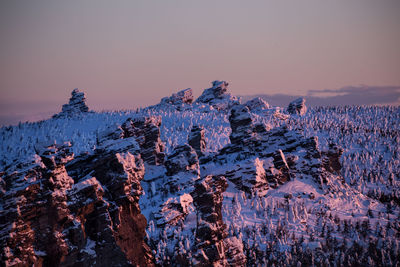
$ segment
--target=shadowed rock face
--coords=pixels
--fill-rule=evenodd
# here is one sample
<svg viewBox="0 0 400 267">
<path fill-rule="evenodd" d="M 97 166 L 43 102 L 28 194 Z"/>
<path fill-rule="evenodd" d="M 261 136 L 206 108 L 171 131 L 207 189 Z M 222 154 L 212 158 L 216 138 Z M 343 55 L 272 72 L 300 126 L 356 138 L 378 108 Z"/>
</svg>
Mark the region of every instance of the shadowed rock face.
<svg viewBox="0 0 400 267">
<path fill-rule="evenodd" d="M 73 160 L 73 155 L 69 150 L 70 144 L 59 145 L 53 144 L 37 150 L 41 161 L 4 176 L 7 190 L 0 202 L 7 212 L 1 218 L 2 231 L 0 232 L 1 258 L 5 265 L 32 266 L 127 266 L 131 265 L 152 266 L 152 256 L 150 250 L 144 240 L 145 235 L 146 219 L 140 212 L 138 201 L 143 192 L 140 183 L 144 174 L 144 166 L 138 151 L 138 146 L 133 138 L 120 139 L 118 134 L 104 134 L 115 139 L 103 139 L 94 155 L 79 157 Z M 66 164 L 69 172 L 73 174 L 73 178 L 67 173 Z"/>
<path fill-rule="evenodd" d="M 230 140 L 232 144 L 243 144 L 248 139 L 252 136 L 253 130 L 253 123 L 249 109 L 243 105 L 235 105 L 232 109 L 229 117 L 229 121 L 231 126 L 232 132 L 230 136 Z"/>
<path fill-rule="evenodd" d="M 198 156 L 199 157 L 203 155 L 205 151 L 206 147 L 205 134 L 205 132 L 203 128 L 199 126 L 193 126 L 189 134 L 188 138 L 188 142 L 191 147 L 194 148 Z"/>
<path fill-rule="evenodd" d="M 193 188 L 194 182 L 199 178 L 200 174 L 199 163 L 198 158 L 196 153 L 192 147 L 188 145 L 184 145 L 176 147 L 172 153 L 168 157 L 165 162 L 167 181 L 164 188 L 167 192 L 172 193 L 176 193 L 181 194 L 185 192 L 190 193 Z"/>
<path fill-rule="evenodd" d="M 179 91 L 179 92 L 172 94 L 172 96 L 170 97 L 166 97 L 161 100 L 161 103 L 164 103 L 173 105 L 192 104 L 194 98 L 193 97 L 193 93 L 191 88 L 187 88 L 187 89 Z"/>
<path fill-rule="evenodd" d="M 197 183 L 196 183 L 194 192 L 192 193 L 194 204 L 196 207 L 198 212 L 196 236 L 196 243 L 197 250 L 194 256 L 196 260 L 195 266 L 228 266 L 228 260 L 225 253 L 229 250 L 235 257 L 230 258 L 230 264 L 234 266 L 245 262 L 245 258 L 239 246 L 235 242 L 223 241 L 227 238 L 226 226 L 223 221 L 221 212 L 223 197 L 223 193 L 228 186 L 226 179 L 222 176 L 207 176 L 207 177 Z M 225 247 L 226 243 L 230 245 L 229 247 Z"/>
<path fill-rule="evenodd" d="M 141 118 L 128 119 L 122 126 L 123 131 L 124 131 L 123 135 L 127 137 L 135 137 L 140 146 L 142 158 L 146 162 L 153 165 L 158 165 L 163 164 L 165 155 L 164 151 L 165 149 L 165 144 L 161 141 L 160 136 L 160 131 L 161 119 L 158 117 L 143 117 Z"/>
<path fill-rule="evenodd" d="M 70 117 L 86 113 L 90 110 L 86 104 L 85 92 L 80 92 L 76 87 L 71 93 L 71 97 L 68 104 L 64 104 L 62 107 L 62 111 L 52 117 L 56 118 L 65 117 Z"/>
<path fill-rule="evenodd" d="M 259 160 L 259 157 L 254 159 L 250 159 L 246 161 L 241 162 L 241 164 L 237 164 L 235 168 L 229 171 L 224 174 L 227 179 L 235 184 L 238 189 L 243 191 L 250 196 L 257 194 L 261 196 L 265 195 L 269 187 L 268 181 L 266 176 L 266 172 L 263 166 L 263 162 Z"/>
<path fill-rule="evenodd" d="M 303 98 L 298 98 L 290 103 L 287 109 L 287 110 L 289 114 L 294 114 L 303 115 L 306 113 L 307 109 L 306 105 L 305 104 L 306 100 Z"/>
<path fill-rule="evenodd" d="M 203 104 L 201 103 L 208 104 L 218 110 L 227 110 L 236 103 L 238 103 L 237 97 L 233 97 L 230 93 L 227 93 L 227 89 L 229 84 L 225 81 L 219 81 L 217 80 L 212 82 L 212 87 L 204 90 L 202 94 L 195 102 L 196 103 Z"/>
<path fill-rule="evenodd" d="M 259 97 L 257 97 L 255 98 L 250 100 L 245 103 L 244 105 L 248 107 L 251 112 L 260 111 L 267 109 L 270 107 L 268 103 L 266 101 Z"/>
<path fill-rule="evenodd" d="M 230 170 L 223 174 L 241 190 L 250 194 L 265 191 L 268 187 L 267 180 L 270 187 L 274 188 L 296 177 L 300 178 L 306 175 L 313 177 L 317 184 L 326 183 L 329 173 L 339 175 L 341 166 L 339 161 L 342 149 L 332 145 L 328 152 L 322 152 L 318 149 L 318 137 L 306 138 L 299 132 L 294 130 L 289 130 L 284 126 L 268 130 L 266 126 L 261 124 L 254 124 L 251 114 L 247 106 L 241 105 L 236 105 L 232 107 L 229 119 L 232 131 L 230 137 L 231 143 L 224 147 L 214 159 L 209 159 L 221 163 L 232 159 L 238 163 L 239 168 Z M 251 162 L 258 157 L 260 168 L 265 170 L 265 175 L 260 176 Z"/>
<path fill-rule="evenodd" d="M 342 174 L 341 173 L 342 166 L 340 162 L 340 157 L 341 157 L 343 153 L 343 149 L 334 144 L 329 144 L 329 150 L 325 152 L 322 153 L 322 154 L 324 158 L 324 168 L 329 171 L 338 175 Z"/>
</svg>

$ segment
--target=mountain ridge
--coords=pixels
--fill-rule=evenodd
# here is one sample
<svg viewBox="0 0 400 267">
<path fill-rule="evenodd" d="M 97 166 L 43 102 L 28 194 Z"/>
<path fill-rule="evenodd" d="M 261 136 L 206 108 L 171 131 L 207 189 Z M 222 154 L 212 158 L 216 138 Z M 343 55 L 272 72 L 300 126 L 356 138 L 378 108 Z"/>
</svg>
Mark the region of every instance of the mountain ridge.
<svg viewBox="0 0 400 267">
<path fill-rule="evenodd" d="M 1 223 L 0 240 L 2 249 L 1 258 L 4 265 L 71 266 L 78 264 L 85 266 L 151 266 L 226 266 L 283 265 L 288 266 L 373 264 L 378 265 L 397 265 L 400 250 L 399 141 L 399 107 L 330 107 L 306 108 L 303 98 L 288 104 L 288 108 L 273 107 L 258 99 L 243 104 L 228 92 L 228 82 L 216 81 L 195 101 L 189 88 L 162 99 L 159 104 L 134 111 L 102 113 L 90 112 L 85 107 L 85 98 L 75 90 L 65 110 L 67 114 L 37 123 L 27 123 L 0 129 L 2 158 L 0 164 Z M 29 209 L 38 210 L 37 214 L 32 214 Z"/>
</svg>

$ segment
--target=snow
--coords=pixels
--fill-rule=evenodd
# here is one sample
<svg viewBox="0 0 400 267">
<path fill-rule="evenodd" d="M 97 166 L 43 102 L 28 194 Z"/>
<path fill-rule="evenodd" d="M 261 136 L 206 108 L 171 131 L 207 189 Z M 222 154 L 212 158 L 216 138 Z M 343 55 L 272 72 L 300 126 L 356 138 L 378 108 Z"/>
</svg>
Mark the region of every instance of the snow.
<svg viewBox="0 0 400 267">
<path fill-rule="evenodd" d="M 332 107 L 309 108 L 302 116 L 291 116 L 282 108 L 265 106 L 250 113 L 254 123 L 262 123 L 273 131 L 275 127 L 285 126 L 308 138 L 316 136 L 321 151 L 328 151 L 330 142 L 336 144 L 344 149 L 340 162 L 343 166 L 340 174 L 344 179 L 343 184 L 337 175 L 327 176 L 327 183 L 320 187 L 311 176 L 303 175 L 275 188 L 270 188 L 263 194 L 252 197 L 239 190 L 232 182 L 228 181 L 228 189 L 224 194 L 222 213 L 230 237 L 225 241 L 240 244 L 244 250 L 251 248 L 258 251 L 274 250 L 270 257 L 276 257 L 288 254 L 298 241 L 303 240 L 302 249 L 319 250 L 326 247 L 327 233 L 338 242 L 347 243 L 349 248 L 356 242 L 365 248 L 373 241 L 379 249 L 386 250 L 387 244 L 393 244 L 394 250 L 400 246 L 398 235 L 400 212 L 398 201 L 400 197 L 400 106 Z M 16 172 L 13 190 L 21 190 L 38 181 L 25 176 L 24 171 L 34 166 L 44 166 L 36 153 L 38 144 L 71 142 L 71 148 L 75 155 L 94 152 L 98 145 L 99 134 L 116 125 L 120 125 L 128 118 L 147 116 L 159 116 L 161 120 L 161 140 L 165 142 L 167 156 L 176 147 L 187 143 L 188 134 L 194 124 L 204 128 L 206 140 L 206 156 L 211 156 L 230 143 L 229 137 L 231 130 L 228 119 L 229 111 L 201 102 L 196 102 L 180 110 L 157 107 L 135 110 L 85 113 L 77 117 L 64 117 L 0 128 L 0 171 L 9 174 Z M 140 207 L 148 222 L 147 234 L 154 244 L 156 260 L 159 264 L 167 254 L 181 244 L 186 251 L 195 244 L 194 232 L 196 228 L 197 218 L 189 188 L 175 195 L 162 194 L 167 178 L 164 166 L 146 166 L 145 176 L 141 184 L 146 194 L 140 198 Z M 161 203 L 180 205 L 185 214 L 181 225 L 168 225 L 159 226 L 155 217 L 162 209 Z M 132 153 L 139 148 L 134 138 L 127 138 L 108 144 L 101 145 L 112 152 L 129 145 L 133 151 L 117 154 L 117 158 L 127 168 L 136 168 L 136 161 Z M 200 176 L 221 175 L 245 162 L 234 162 L 228 156 L 222 164 L 211 162 L 200 165 Z M 265 169 L 273 165 L 272 158 L 256 158 L 251 158 L 259 180 L 265 175 Z M 93 185 L 103 188 L 95 178 L 89 175 L 85 180 L 73 185 L 73 189 L 78 191 Z M 95 256 L 95 241 L 88 239 L 84 251 Z M 169 220 L 183 214 L 170 208 L 163 218 Z M 175 177 L 184 183 L 192 182 L 196 177 L 180 174 Z M 364 238 L 360 225 L 368 220 L 371 229 Z M 302 162 L 307 153 L 299 149 L 295 161 Z M 210 90 L 218 86 L 226 86 L 221 82 L 216 82 Z M 203 96 L 205 100 L 209 100 L 209 93 Z M 231 96 L 225 96 L 227 101 L 232 101 Z M 280 149 L 278 145 L 270 150 Z M 35 251 L 39 257 L 42 251 Z M 186 159 L 181 159 L 184 166 Z"/>
</svg>

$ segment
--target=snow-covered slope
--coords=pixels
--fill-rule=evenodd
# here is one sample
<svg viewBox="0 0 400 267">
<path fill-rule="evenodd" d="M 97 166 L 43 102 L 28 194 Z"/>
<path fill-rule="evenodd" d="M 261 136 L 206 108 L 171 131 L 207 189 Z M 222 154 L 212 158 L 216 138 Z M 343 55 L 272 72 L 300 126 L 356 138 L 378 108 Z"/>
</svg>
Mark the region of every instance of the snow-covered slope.
<svg viewBox="0 0 400 267">
<path fill-rule="evenodd" d="M 195 102 L 189 88 L 161 100 L 160 104 L 140 110 L 107 112 L 87 112 L 84 95 L 74 89 L 67 115 L 58 115 L 49 120 L 0 128 L 0 225 L 1 260 L 7 265 L 51 264 L 68 266 L 77 261 L 90 265 L 161 265 L 166 266 L 249 265 L 289 266 L 334 265 L 394 266 L 400 263 L 400 106 L 360 106 L 306 108 L 303 100 L 294 101 L 288 108 L 273 107 L 256 99 L 241 105 L 239 100 L 228 93 L 228 82 L 215 81 Z M 49 223 L 53 230 L 43 236 L 53 236 L 59 249 L 55 252 L 44 240 L 26 238 L 25 228 L 32 235 L 42 234 L 47 201 L 63 206 L 63 220 Z M 20 211 L 38 206 L 40 222 Z M 106 245 L 113 248 L 109 258 L 102 254 Z M 116 237 L 125 234 L 127 239 Z M 130 241 L 136 244 L 133 251 Z M 54 213 L 56 209 L 46 211 Z"/>
</svg>

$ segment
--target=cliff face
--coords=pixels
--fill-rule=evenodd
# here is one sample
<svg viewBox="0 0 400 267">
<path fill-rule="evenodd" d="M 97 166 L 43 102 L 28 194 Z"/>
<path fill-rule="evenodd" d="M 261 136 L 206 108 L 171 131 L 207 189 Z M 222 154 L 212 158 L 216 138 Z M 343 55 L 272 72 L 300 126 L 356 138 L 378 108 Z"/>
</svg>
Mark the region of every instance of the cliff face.
<svg viewBox="0 0 400 267">
<path fill-rule="evenodd" d="M 232 239 L 226 240 L 228 235 L 226 229 L 226 225 L 223 220 L 221 211 L 223 199 L 223 193 L 228 186 L 227 181 L 224 176 L 207 176 L 196 184 L 195 189 L 192 194 L 195 206 L 197 210 L 196 241 L 196 248 L 194 256 L 194 266 L 243 266 L 246 261 L 241 246 L 239 242 L 231 242 Z M 226 252 L 230 251 L 230 255 Z"/>
<path fill-rule="evenodd" d="M 152 256 L 144 239 L 147 222 L 145 217 L 141 214 L 138 202 L 143 191 L 140 183 L 145 171 L 136 141 L 132 138 L 119 138 L 118 129 L 111 135 L 109 131 L 99 143 L 99 148 L 91 155 L 74 159 L 68 143 L 61 145 L 53 144 L 36 149 L 39 157 L 35 164 L 28 166 L 23 170 L 19 169 L 5 178 L 7 189 L 2 202 L 7 212 L 2 218 L 1 245 L 3 249 L 2 258 L 6 266 L 103 266 L 152 265 Z"/>
<path fill-rule="evenodd" d="M 311 244 L 320 256 L 322 244 L 312 240 L 338 229 L 334 211 L 346 209 L 348 219 L 351 215 L 350 207 L 355 201 L 361 211 L 357 216 L 364 216 L 369 208 L 379 206 L 350 188 L 342 176 L 344 150 L 333 142 L 319 138 L 313 134 L 293 125 L 307 116 L 304 101 L 295 101 L 288 112 L 270 107 L 266 102 L 256 99 L 242 105 L 227 92 L 227 82 L 216 81 L 194 102 L 191 90 L 183 90 L 149 109 L 122 115 L 116 120 L 102 115 L 89 149 L 75 153 L 77 145 L 72 142 L 57 143 L 36 143 L 33 160 L 12 164 L 0 172 L 0 240 L 2 265 L 9 266 L 227 266 L 278 265 L 290 258 L 288 253 L 299 253 L 300 262 L 307 259 Z M 77 117 L 65 119 L 65 123 L 75 120 L 84 125 L 94 113 L 83 115 L 85 109 L 77 108 L 84 119 Z M 72 137 L 80 136 L 85 141 L 85 131 L 76 133 Z M 317 237 L 309 225 L 323 232 Z M 82 95 L 75 91 L 73 99 L 82 99 Z M 60 116 L 54 122 L 64 122 Z M 300 244 L 300 236 L 307 240 Z"/>
</svg>

